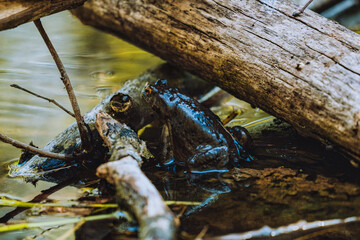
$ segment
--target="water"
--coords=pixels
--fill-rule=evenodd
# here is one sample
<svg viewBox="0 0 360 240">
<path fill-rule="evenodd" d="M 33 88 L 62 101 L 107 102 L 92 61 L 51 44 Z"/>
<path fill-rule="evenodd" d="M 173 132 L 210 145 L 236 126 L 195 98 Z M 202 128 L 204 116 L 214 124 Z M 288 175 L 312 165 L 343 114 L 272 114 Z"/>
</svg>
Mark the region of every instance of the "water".
<svg viewBox="0 0 360 240">
<path fill-rule="evenodd" d="M 48 102 L 11 87 L 10 84 L 16 84 L 42 95 L 56 100 L 68 109 L 71 108 L 65 89 L 59 77 L 58 71 L 41 37 L 33 23 L 29 23 L 13 29 L 0 32 L 0 132 L 25 143 L 33 142 L 40 147 L 44 145 L 74 121 L 72 117 Z M 97 104 L 103 97 L 120 88 L 123 82 L 139 75 L 148 68 L 158 65 L 162 60 L 119 39 L 83 25 L 68 12 L 62 12 L 42 19 L 43 24 L 59 55 L 64 64 L 70 78 L 79 102 L 80 107 L 83 114 Z M 21 179 L 10 179 L 6 177 L 8 163 L 19 156 L 20 151 L 12 146 L 0 142 L 0 188 L 2 194 L 7 194 L 29 200 L 43 189 L 53 184 L 40 182 L 35 189 L 31 184 L 25 184 Z M 68 187 L 65 191 L 67 198 L 76 197 L 77 189 Z M 55 198 L 63 197 L 65 192 L 60 192 Z M 1 217 L 4 213 L 3 208 L 0 212 Z"/>
</svg>

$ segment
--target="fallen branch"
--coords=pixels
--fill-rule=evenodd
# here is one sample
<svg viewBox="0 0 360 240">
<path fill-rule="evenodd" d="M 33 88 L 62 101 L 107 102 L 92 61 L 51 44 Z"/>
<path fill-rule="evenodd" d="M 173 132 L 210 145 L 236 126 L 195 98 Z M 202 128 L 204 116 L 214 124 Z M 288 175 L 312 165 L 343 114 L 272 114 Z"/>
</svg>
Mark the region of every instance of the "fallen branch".
<svg viewBox="0 0 360 240">
<path fill-rule="evenodd" d="M 83 4 L 86 0 L 29 0 L 0 0 L 0 31 L 12 28 L 27 22 L 33 21 L 42 17 L 56 13 L 61 11 L 66 10 L 77 7 Z"/>
<path fill-rule="evenodd" d="M 75 117 L 75 115 L 60 104 L 55 100 L 54 99 L 50 99 L 46 97 L 42 96 L 31 91 L 19 86 L 20 85 L 15 84 L 11 84 L 10 86 L 24 91 L 39 98 L 46 100 L 51 103 L 52 103 L 64 111 L 68 114 L 73 117 Z"/>
<path fill-rule="evenodd" d="M 75 94 L 68 76 L 64 67 L 59 57 L 46 32 L 41 23 L 40 19 L 33 21 L 36 26 L 48 48 L 56 64 L 61 76 L 61 79 L 64 84 L 70 100 L 74 113 L 77 124 L 81 139 L 83 149 L 88 152 L 90 151 L 91 147 L 89 136 L 84 120 L 81 114 L 80 110 Z"/>
<path fill-rule="evenodd" d="M 140 169 L 141 161 L 141 155 L 143 155 L 144 143 L 137 138 L 137 134 L 125 125 L 118 122 L 105 113 L 98 113 L 97 118 L 96 127 L 112 153 L 109 163 L 105 163 L 98 167 L 97 172 L 98 176 L 104 178 L 110 183 L 116 185 L 117 194 L 117 198 L 121 201 L 125 200 L 134 214 L 139 223 L 139 239 L 174 239 L 175 235 L 176 227 L 173 214 L 164 202 L 160 194 Z"/>
<path fill-rule="evenodd" d="M 53 158 L 65 161 L 77 160 L 82 159 L 86 156 L 84 154 L 78 155 L 67 155 L 49 152 L 40 149 L 27 144 L 21 142 L 11 138 L 2 134 L 0 134 L 0 141 L 10 144 L 15 147 L 26 150 L 27 151 L 40 156 L 42 157 Z"/>
<path fill-rule="evenodd" d="M 83 6 L 72 11 L 84 23 L 109 32 L 141 47 L 180 67 L 214 83 L 235 96 L 248 102 L 293 125 L 301 135 L 313 137 L 336 145 L 360 161 L 360 79 L 360 36 L 334 22 L 324 18 L 309 10 L 295 18 L 291 14 L 299 7 L 289 1 L 227 1 L 223 0 L 179 1 L 121 1 L 89 0 Z"/>
</svg>

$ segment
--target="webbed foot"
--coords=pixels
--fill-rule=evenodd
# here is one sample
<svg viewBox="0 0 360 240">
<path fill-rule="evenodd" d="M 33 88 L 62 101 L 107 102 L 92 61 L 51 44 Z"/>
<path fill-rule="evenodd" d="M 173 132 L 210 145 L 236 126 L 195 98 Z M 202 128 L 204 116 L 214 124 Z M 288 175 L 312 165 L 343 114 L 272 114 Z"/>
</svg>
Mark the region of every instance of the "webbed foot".
<svg viewBox="0 0 360 240">
<path fill-rule="evenodd" d="M 221 169 L 223 168 L 228 164 L 229 160 L 228 151 L 228 147 L 225 146 L 215 147 L 208 145 L 201 145 L 197 147 L 198 153 L 188 159 L 187 164 L 191 171 L 192 170 L 200 170 Z"/>
</svg>

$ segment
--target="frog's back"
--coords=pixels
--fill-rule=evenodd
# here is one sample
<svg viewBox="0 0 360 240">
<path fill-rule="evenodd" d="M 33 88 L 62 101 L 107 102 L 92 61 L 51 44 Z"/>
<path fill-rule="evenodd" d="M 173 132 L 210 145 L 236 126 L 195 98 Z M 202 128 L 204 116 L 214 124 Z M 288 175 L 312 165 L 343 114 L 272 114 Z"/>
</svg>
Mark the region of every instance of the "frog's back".
<svg viewBox="0 0 360 240">
<path fill-rule="evenodd" d="M 227 142 L 226 135 L 229 134 L 222 124 L 219 118 L 212 112 L 193 99 L 181 93 L 177 93 L 177 98 L 176 109 L 173 109 L 172 116 L 170 120 L 173 135 L 174 143 L 184 147 L 189 152 L 193 153 L 196 148 L 200 145 L 210 145 L 214 147 L 225 145 L 227 147 Z"/>
</svg>

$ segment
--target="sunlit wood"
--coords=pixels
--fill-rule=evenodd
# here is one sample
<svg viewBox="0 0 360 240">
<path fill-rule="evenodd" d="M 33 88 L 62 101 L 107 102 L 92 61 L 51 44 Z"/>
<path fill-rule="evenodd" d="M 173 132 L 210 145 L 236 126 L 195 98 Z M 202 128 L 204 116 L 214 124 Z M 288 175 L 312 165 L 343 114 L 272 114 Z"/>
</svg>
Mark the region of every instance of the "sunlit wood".
<svg viewBox="0 0 360 240">
<path fill-rule="evenodd" d="M 0 0 L 0 30 L 4 30 L 16 27 L 24 23 L 28 22 L 33 21 L 42 17 L 56 13 L 61 11 L 66 10 L 79 6 L 87 0 L 22 0 Z"/>
</svg>

